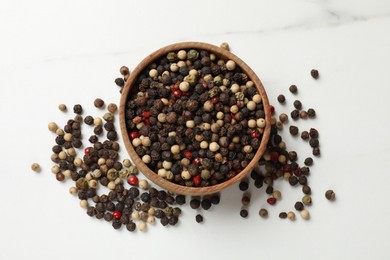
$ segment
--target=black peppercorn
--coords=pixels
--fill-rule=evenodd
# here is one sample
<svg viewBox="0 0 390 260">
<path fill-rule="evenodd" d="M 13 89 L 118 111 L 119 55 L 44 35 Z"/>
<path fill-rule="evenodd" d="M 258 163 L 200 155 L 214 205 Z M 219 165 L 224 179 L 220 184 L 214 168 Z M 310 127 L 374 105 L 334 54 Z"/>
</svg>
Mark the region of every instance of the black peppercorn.
<svg viewBox="0 0 390 260">
<path fill-rule="evenodd" d="M 289 131 L 291 135 L 296 136 L 299 132 L 299 130 L 297 126 L 292 125 L 289 127 Z"/>
<path fill-rule="evenodd" d="M 196 209 L 199 208 L 201 203 L 199 199 L 194 198 L 193 199 L 192 198 L 190 202 L 190 206 L 192 209 Z"/>
<path fill-rule="evenodd" d="M 313 148 L 315 148 L 319 146 L 319 140 L 315 138 L 311 138 L 309 142 L 310 146 Z"/>
<path fill-rule="evenodd" d="M 325 194 L 325 196 L 327 199 L 332 201 L 335 200 L 336 196 L 334 191 L 332 190 L 327 190 Z"/>
<path fill-rule="evenodd" d="M 290 176 L 289 178 L 289 182 L 291 186 L 295 186 L 298 182 L 298 178 L 295 176 Z"/>
<path fill-rule="evenodd" d="M 313 148 L 312 154 L 315 156 L 320 156 L 320 148 L 318 147 L 314 147 L 316 148 Z"/>
<path fill-rule="evenodd" d="M 246 181 L 241 181 L 239 184 L 239 189 L 242 191 L 246 191 L 249 187 L 249 183 Z"/>
<path fill-rule="evenodd" d="M 215 195 L 212 195 L 210 199 L 212 204 L 216 205 L 220 203 L 220 196 L 217 194 L 213 194 Z"/>
<path fill-rule="evenodd" d="M 126 226 L 126 229 L 131 232 L 135 231 L 136 227 L 136 224 L 134 222 L 130 221 Z"/>
<path fill-rule="evenodd" d="M 202 200 L 201 205 L 204 210 L 206 210 L 210 209 L 210 208 L 212 204 L 210 199 L 206 198 Z"/>
<path fill-rule="evenodd" d="M 186 197 L 183 195 L 177 195 L 175 199 L 177 204 L 180 205 L 182 205 L 186 203 Z"/>
<path fill-rule="evenodd" d="M 83 110 L 81 105 L 80 104 L 76 104 L 75 106 L 74 104 L 73 110 L 75 114 L 82 114 Z"/>
<path fill-rule="evenodd" d="M 296 120 L 299 119 L 300 113 L 298 109 L 293 110 L 290 114 L 292 119 Z"/>
<path fill-rule="evenodd" d="M 311 166 L 313 163 L 313 159 L 310 157 L 309 157 L 305 159 L 304 164 L 307 166 Z"/>
<path fill-rule="evenodd" d="M 309 108 L 307 112 L 308 113 L 308 117 L 311 118 L 315 118 L 316 117 L 316 113 L 314 109 L 310 108 Z"/>
<path fill-rule="evenodd" d="M 295 100 L 293 104 L 296 109 L 299 110 L 302 108 L 302 104 L 301 101 L 297 100 Z"/>
<path fill-rule="evenodd" d="M 119 229 L 122 225 L 121 221 L 119 220 L 113 220 L 112 223 L 113 228 L 115 229 Z"/>
<path fill-rule="evenodd" d="M 309 132 L 307 131 L 303 131 L 301 134 L 301 138 L 304 140 L 308 140 L 309 138 Z"/>
<path fill-rule="evenodd" d="M 289 87 L 289 91 L 294 94 L 297 93 L 298 89 L 296 85 L 292 85 Z"/>
<path fill-rule="evenodd" d="M 240 212 L 240 216 L 243 218 L 246 218 L 248 215 L 248 211 L 246 209 L 242 209 Z"/>
<path fill-rule="evenodd" d="M 311 189 L 308 185 L 304 185 L 302 188 L 302 192 L 307 195 L 310 195 L 311 193 Z"/>
<path fill-rule="evenodd" d="M 197 223 L 202 223 L 203 221 L 203 216 L 199 214 L 197 214 L 195 218 Z"/>
<path fill-rule="evenodd" d="M 277 97 L 278 102 L 283 104 L 284 102 L 285 104 L 285 99 L 286 101 L 284 94 L 283 96 L 282 94 Z"/>
<path fill-rule="evenodd" d="M 317 79 L 319 77 L 319 73 L 318 70 L 314 69 L 312 69 L 310 73 L 311 73 L 311 76 L 315 79 Z"/>
<path fill-rule="evenodd" d="M 279 214 L 279 218 L 283 219 L 287 218 L 287 213 L 286 212 L 282 212 L 280 213 Z"/>
<path fill-rule="evenodd" d="M 125 83 L 123 78 L 116 78 L 115 80 L 115 84 L 120 87 L 123 87 Z"/>
<path fill-rule="evenodd" d="M 304 208 L 304 206 L 302 202 L 299 201 L 295 203 L 294 208 L 298 211 L 302 211 Z"/>
</svg>

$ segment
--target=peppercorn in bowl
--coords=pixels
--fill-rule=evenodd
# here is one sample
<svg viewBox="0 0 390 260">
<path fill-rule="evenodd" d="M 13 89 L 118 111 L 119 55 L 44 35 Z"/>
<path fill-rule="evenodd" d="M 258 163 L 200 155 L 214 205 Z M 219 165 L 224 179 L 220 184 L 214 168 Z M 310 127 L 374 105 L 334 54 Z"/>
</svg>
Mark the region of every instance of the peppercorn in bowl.
<svg viewBox="0 0 390 260">
<path fill-rule="evenodd" d="M 183 42 L 164 47 L 147 56 L 134 70 L 126 81 L 120 101 L 120 121 L 121 131 L 126 148 L 132 160 L 145 176 L 159 186 L 174 193 L 189 195 L 205 195 L 217 192 L 235 183 L 247 175 L 259 161 L 267 146 L 271 125 L 271 110 L 265 90 L 259 78 L 241 59 L 225 49 L 201 42 Z"/>
</svg>

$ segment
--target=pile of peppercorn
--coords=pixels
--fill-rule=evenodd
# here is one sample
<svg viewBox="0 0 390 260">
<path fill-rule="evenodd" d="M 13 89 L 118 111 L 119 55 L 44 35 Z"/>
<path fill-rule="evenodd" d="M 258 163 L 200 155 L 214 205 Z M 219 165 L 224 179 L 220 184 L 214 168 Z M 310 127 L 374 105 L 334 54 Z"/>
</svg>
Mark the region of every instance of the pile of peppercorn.
<svg viewBox="0 0 390 260">
<path fill-rule="evenodd" d="M 180 185 L 194 187 L 201 187 L 215 185 L 232 178 L 242 171 L 253 158 L 260 145 L 261 138 L 265 127 L 265 116 L 261 96 L 258 92 L 255 85 L 234 61 L 221 59 L 214 54 L 204 50 L 189 49 L 176 52 L 170 52 L 164 57 L 158 59 L 140 74 L 127 99 L 125 114 L 127 128 L 131 142 L 137 154 L 147 166 L 161 177 Z"/>
</svg>

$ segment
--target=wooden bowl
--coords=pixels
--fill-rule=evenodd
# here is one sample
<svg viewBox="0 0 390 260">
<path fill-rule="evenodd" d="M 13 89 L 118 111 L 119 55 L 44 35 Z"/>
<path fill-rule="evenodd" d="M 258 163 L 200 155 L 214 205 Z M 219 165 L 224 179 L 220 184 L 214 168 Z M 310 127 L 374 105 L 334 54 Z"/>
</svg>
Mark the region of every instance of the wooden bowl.
<svg viewBox="0 0 390 260">
<path fill-rule="evenodd" d="M 119 111 L 121 133 L 127 150 L 131 158 L 140 171 L 150 180 L 159 186 L 173 193 L 187 195 L 200 196 L 215 193 L 239 181 L 250 173 L 257 164 L 264 152 L 270 135 L 271 121 L 271 114 L 268 99 L 264 88 L 260 80 L 249 66 L 236 56 L 230 52 L 221 48 L 210 44 L 199 42 L 181 42 L 164 47 L 147 56 L 132 72 L 125 85 L 121 97 Z M 176 184 L 159 176 L 148 167 L 141 159 L 135 151 L 130 140 L 125 121 L 125 108 L 127 99 L 140 73 L 152 62 L 172 51 L 178 51 L 182 49 L 189 49 L 206 50 L 225 60 L 233 60 L 254 83 L 262 99 L 265 115 L 266 126 L 263 133 L 260 146 L 254 157 L 245 169 L 244 169 L 234 177 L 226 181 L 219 184 L 207 187 L 187 187 Z"/>
</svg>

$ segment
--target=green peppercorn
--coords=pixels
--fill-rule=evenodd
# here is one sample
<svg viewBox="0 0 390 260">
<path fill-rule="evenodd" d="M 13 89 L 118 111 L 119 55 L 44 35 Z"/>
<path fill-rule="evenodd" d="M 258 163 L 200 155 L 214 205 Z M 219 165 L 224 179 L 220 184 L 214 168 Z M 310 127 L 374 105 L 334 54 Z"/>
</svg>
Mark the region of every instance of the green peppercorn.
<svg viewBox="0 0 390 260">
<path fill-rule="evenodd" d="M 302 199 L 303 204 L 306 205 L 311 205 L 312 204 L 312 200 L 310 196 L 309 195 L 305 195 Z"/>
</svg>

